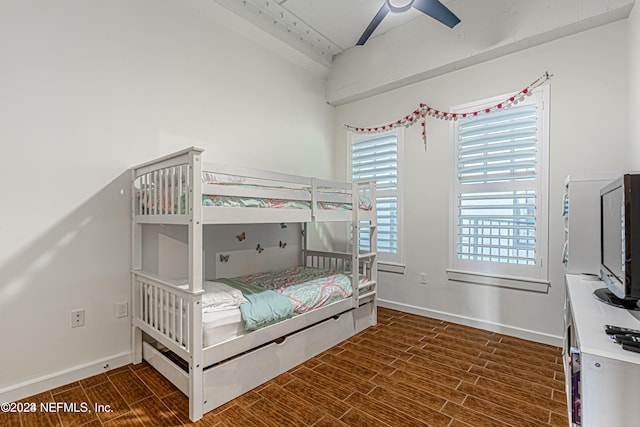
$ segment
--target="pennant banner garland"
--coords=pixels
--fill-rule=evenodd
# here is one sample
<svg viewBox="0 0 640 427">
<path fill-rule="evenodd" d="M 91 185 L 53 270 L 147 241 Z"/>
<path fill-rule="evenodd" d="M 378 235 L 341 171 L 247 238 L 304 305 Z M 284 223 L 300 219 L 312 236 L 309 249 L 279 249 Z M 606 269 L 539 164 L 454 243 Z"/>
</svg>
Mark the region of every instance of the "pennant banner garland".
<svg viewBox="0 0 640 427">
<path fill-rule="evenodd" d="M 364 134 L 370 134 L 384 132 L 400 127 L 409 127 L 419 122 L 423 128 L 422 137 L 426 151 L 427 143 L 426 123 L 425 119 L 427 116 L 442 120 L 457 120 L 489 113 L 503 109 L 515 104 L 522 100 L 524 96 L 531 95 L 533 89 L 543 84 L 553 76 L 547 72 L 542 76 L 516 94 L 509 97 L 494 106 L 480 110 L 463 113 L 449 113 L 432 107 L 424 103 L 420 103 L 418 108 L 411 113 L 389 124 L 372 127 L 356 127 L 349 125 L 344 125 L 348 130 L 355 133 Z"/>
</svg>

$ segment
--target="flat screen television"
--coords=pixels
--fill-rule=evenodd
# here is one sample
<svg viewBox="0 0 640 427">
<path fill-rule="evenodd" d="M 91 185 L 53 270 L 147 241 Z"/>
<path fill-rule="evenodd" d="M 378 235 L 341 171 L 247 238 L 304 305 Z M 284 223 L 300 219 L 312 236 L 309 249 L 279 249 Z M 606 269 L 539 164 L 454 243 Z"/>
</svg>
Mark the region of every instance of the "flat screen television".
<svg viewBox="0 0 640 427">
<path fill-rule="evenodd" d="M 600 276 L 606 287 L 595 291 L 596 297 L 609 304 L 628 309 L 640 310 L 638 303 L 640 299 L 640 174 L 626 174 L 602 188 L 600 192 L 601 236 L 601 255 Z"/>
</svg>

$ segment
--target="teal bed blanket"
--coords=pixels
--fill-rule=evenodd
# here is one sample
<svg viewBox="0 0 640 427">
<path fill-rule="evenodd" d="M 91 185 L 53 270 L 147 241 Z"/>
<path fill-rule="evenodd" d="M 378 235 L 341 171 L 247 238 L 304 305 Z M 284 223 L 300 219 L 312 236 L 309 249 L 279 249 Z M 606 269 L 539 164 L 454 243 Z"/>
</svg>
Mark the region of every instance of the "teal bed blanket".
<svg viewBox="0 0 640 427">
<path fill-rule="evenodd" d="M 247 330 L 255 330 L 303 313 L 352 296 L 352 282 L 351 275 L 307 267 L 292 267 L 272 272 L 259 273 L 233 278 L 219 278 L 215 280 L 240 290 L 248 302 L 240 304 L 240 310 Z M 363 284 L 367 279 L 360 274 L 359 281 Z"/>
<path fill-rule="evenodd" d="M 224 283 L 241 291 L 247 302 L 240 304 L 239 308 L 247 330 L 253 330 L 258 329 L 291 317 L 294 315 L 293 307 L 288 298 L 277 292 L 234 279 L 219 278 L 215 280 Z"/>
</svg>

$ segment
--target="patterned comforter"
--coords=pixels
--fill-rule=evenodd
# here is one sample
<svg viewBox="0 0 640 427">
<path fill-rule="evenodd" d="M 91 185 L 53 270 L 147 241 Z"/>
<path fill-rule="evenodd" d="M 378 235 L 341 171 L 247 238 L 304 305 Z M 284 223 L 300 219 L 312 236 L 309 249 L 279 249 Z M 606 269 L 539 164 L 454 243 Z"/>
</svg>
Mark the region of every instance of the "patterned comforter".
<svg viewBox="0 0 640 427">
<path fill-rule="evenodd" d="M 286 209 L 311 209 L 311 202 L 293 199 L 280 199 L 245 197 L 213 195 L 202 194 L 202 206 L 233 207 L 244 207 Z M 153 187 L 149 186 L 137 192 L 137 197 L 142 200 L 143 208 L 150 211 L 158 210 L 162 213 L 179 213 L 184 214 L 186 210 L 186 199 L 184 193 L 172 193 L 170 189 L 165 189 L 163 194 L 154 194 Z M 317 208 L 324 210 L 353 210 L 352 203 L 332 202 L 317 202 Z M 371 200 L 363 194 L 358 194 L 358 209 L 370 211 L 374 208 Z M 297 189 L 285 189 L 293 194 L 303 192 L 308 194 L 309 190 Z M 324 194 L 343 194 L 339 193 L 324 192 Z M 255 186 L 243 186 L 249 188 L 260 188 Z M 284 188 L 277 188 L 284 191 Z"/>
<path fill-rule="evenodd" d="M 252 330 L 261 328 L 288 318 L 332 303 L 339 300 L 349 298 L 352 294 L 351 276 L 337 272 L 305 267 L 294 267 L 277 271 L 247 275 L 230 279 L 215 279 L 237 289 L 241 290 L 248 302 L 240 305 L 240 309 L 247 329 Z M 367 279 L 361 275 L 358 280 L 363 284 Z"/>
<path fill-rule="evenodd" d="M 311 202 L 293 199 L 277 199 L 212 195 L 204 194 L 202 198 L 203 206 L 238 207 L 274 208 L 301 209 L 311 209 Z M 232 186 L 257 189 L 286 191 L 294 195 L 307 194 L 311 193 L 309 189 L 280 187 L 273 187 L 239 184 L 224 184 L 227 186 Z M 318 208 L 325 210 L 352 210 L 352 203 L 328 202 L 318 202 Z M 372 202 L 366 195 L 358 194 L 358 208 L 364 210 L 372 210 Z M 347 195 L 347 193 L 320 190 L 320 193 L 327 195 Z"/>
</svg>

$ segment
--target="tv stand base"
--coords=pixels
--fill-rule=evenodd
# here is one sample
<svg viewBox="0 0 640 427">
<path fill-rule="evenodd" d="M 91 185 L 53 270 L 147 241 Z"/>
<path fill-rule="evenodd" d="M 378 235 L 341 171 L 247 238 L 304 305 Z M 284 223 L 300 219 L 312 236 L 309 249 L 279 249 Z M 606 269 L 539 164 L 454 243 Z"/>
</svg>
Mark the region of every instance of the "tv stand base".
<svg viewBox="0 0 640 427">
<path fill-rule="evenodd" d="M 622 308 L 627 310 L 640 311 L 640 307 L 638 305 L 638 300 L 623 300 L 614 295 L 611 291 L 606 288 L 600 288 L 593 292 L 594 296 L 600 301 L 604 303 L 615 307 Z"/>
</svg>

